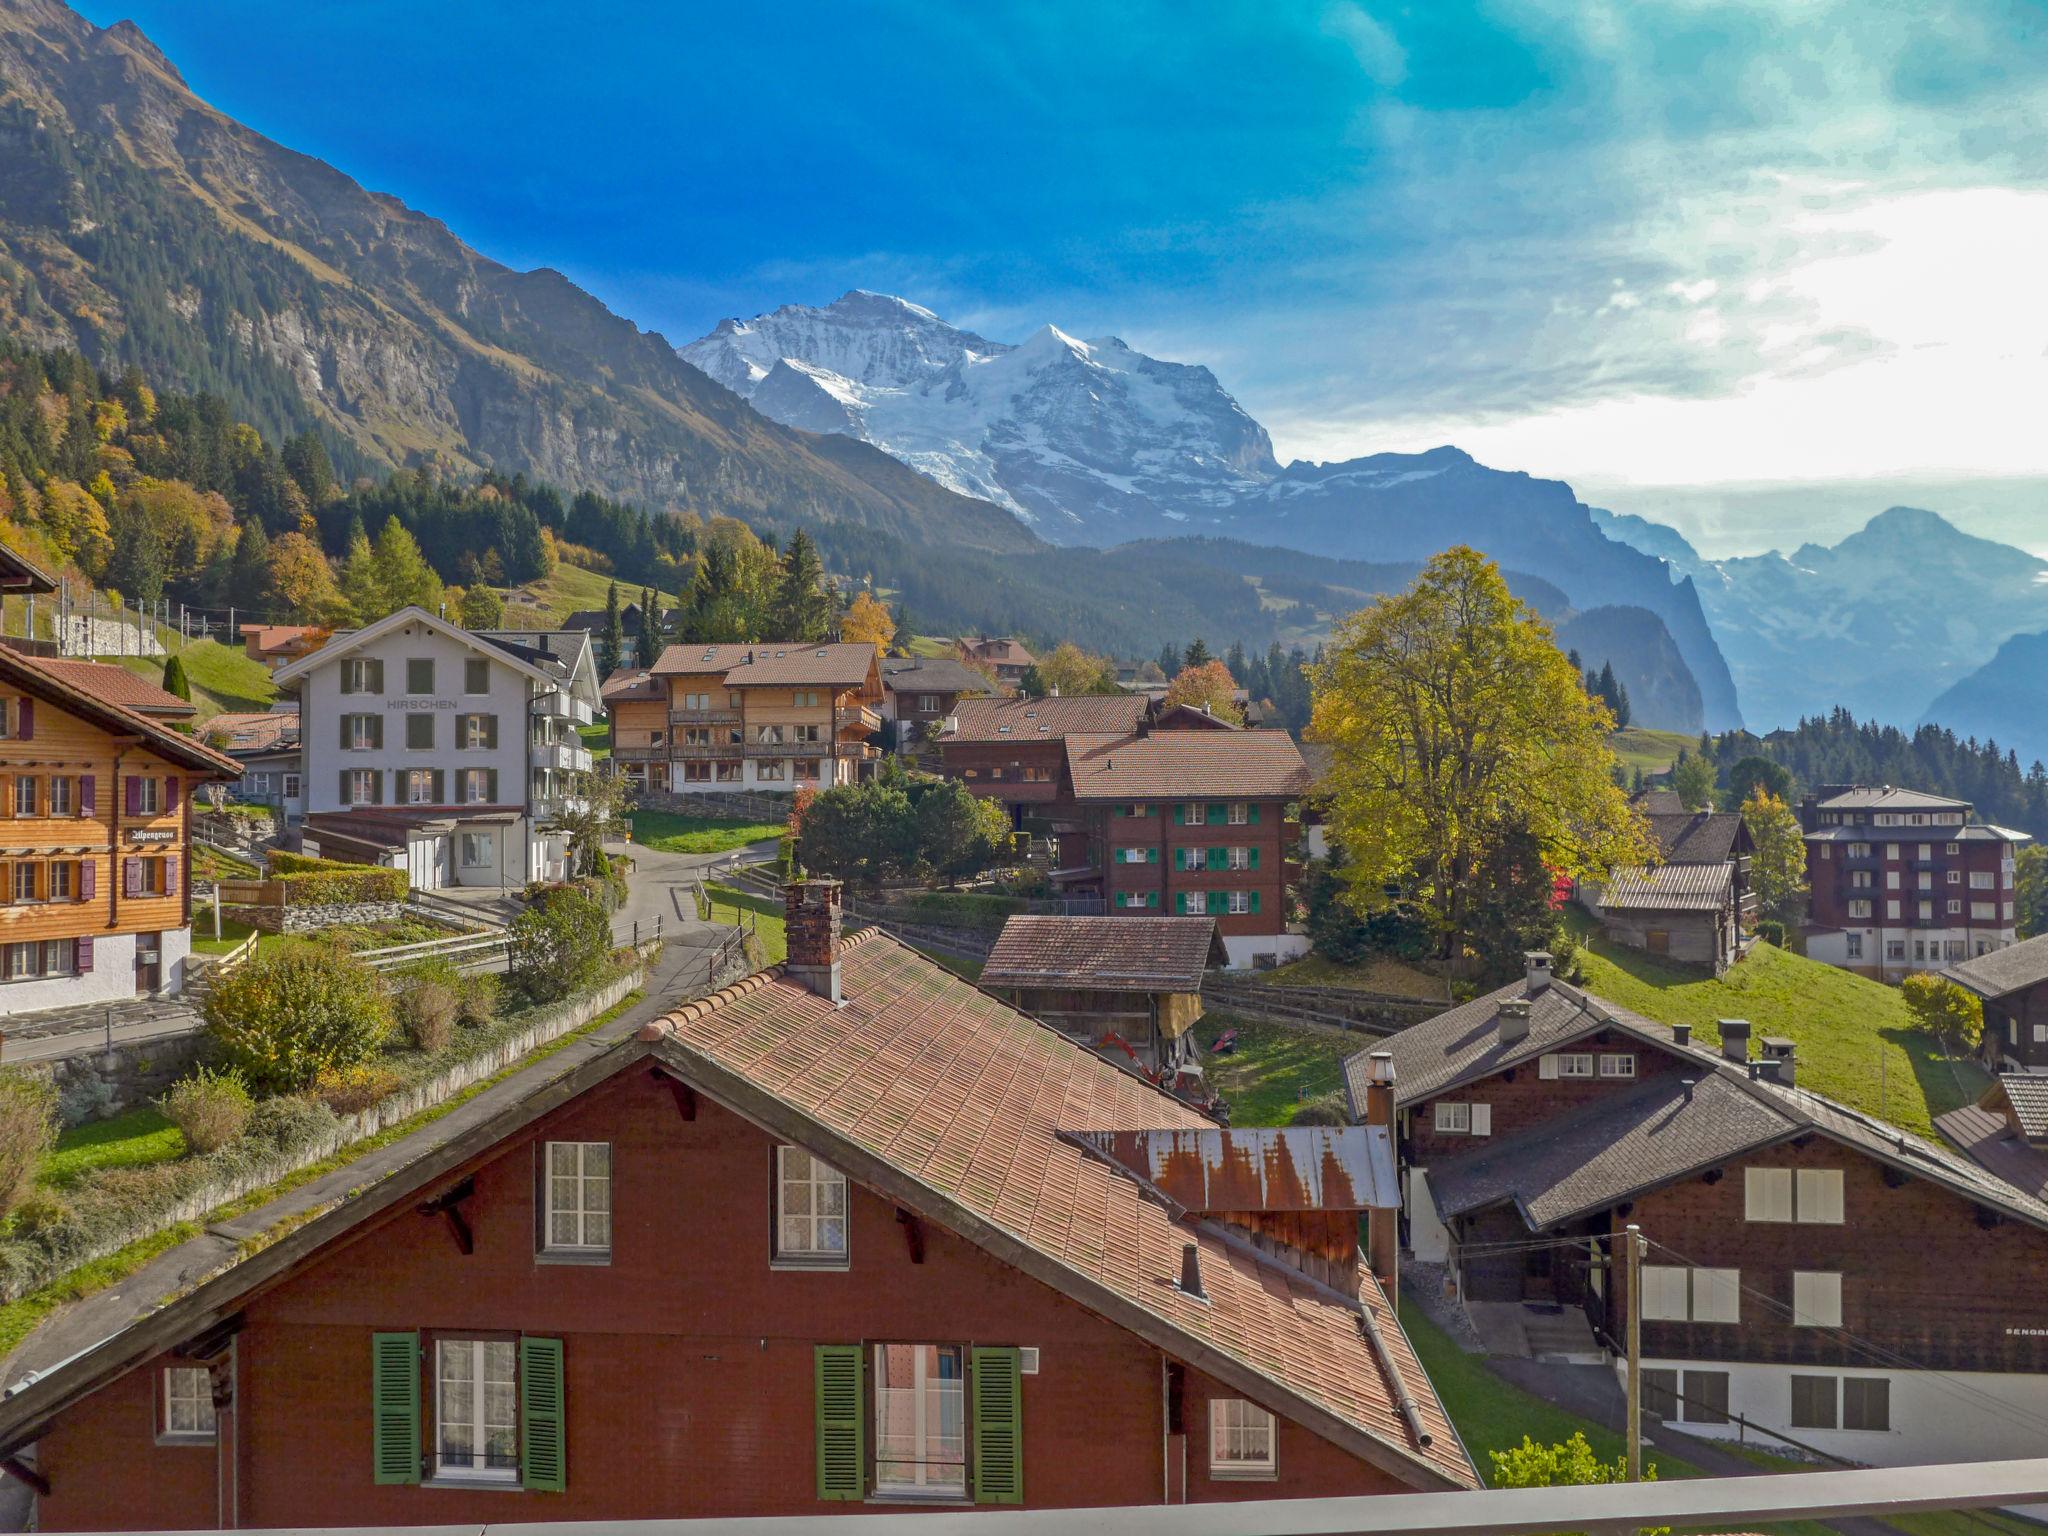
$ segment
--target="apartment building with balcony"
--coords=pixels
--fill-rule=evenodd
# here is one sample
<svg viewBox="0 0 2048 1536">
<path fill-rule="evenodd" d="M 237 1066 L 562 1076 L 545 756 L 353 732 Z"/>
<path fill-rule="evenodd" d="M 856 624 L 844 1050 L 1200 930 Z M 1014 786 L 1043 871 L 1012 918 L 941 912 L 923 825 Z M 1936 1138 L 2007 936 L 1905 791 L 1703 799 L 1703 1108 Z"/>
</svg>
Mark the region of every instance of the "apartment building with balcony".
<svg viewBox="0 0 2048 1536">
<path fill-rule="evenodd" d="M 589 636 L 581 632 L 469 631 L 411 605 L 363 629 L 337 634 L 319 650 L 279 670 L 278 684 L 298 695 L 305 814 L 300 833 L 307 852 L 407 868 L 416 887 L 512 887 L 568 875 L 567 836 L 553 822 L 574 801 L 578 775 L 592 765 L 578 727 L 594 720 L 601 695 Z"/>
<path fill-rule="evenodd" d="M 663 651 L 649 674 L 666 694 L 667 725 L 647 724 L 637 711 L 644 699 L 620 700 L 631 708 L 613 715 L 614 734 L 634 752 L 666 746 L 667 789 L 692 794 L 823 789 L 856 781 L 880 757 L 869 738 L 880 733 L 883 692 L 876 648 L 869 643 L 805 643 L 674 644 Z M 654 754 L 638 759 L 642 778 L 651 782 Z M 640 739 L 665 729 L 665 743 Z"/>
<path fill-rule="evenodd" d="M 669 788 L 669 726 L 668 685 L 645 667 L 622 667 L 604 681 L 601 696 L 608 721 L 612 762 L 641 790 L 665 791 Z"/>
<path fill-rule="evenodd" d="M 1802 930 L 1809 956 L 1884 981 L 1995 952 L 2016 942 L 2016 856 L 2027 834 L 1973 821 L 1973 806 L 1965 800 L 1885 786 L 1828 785 L 1820 787 L 1800 804 L 1810 891 L 1809 921 Z"/>
</svg>

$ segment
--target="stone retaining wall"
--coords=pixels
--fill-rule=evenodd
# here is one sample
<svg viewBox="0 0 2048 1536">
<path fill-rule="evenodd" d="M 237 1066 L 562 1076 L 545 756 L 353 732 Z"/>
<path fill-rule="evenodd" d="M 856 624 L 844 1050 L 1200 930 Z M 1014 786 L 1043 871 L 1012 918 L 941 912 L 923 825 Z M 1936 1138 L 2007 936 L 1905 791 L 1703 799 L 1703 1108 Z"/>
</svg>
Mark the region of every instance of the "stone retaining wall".
<svg viewBox="0 0 2048 1536">
<path fill-rule="evenodd" d="M 222 906 L 224 915 L 246 923 L 264 933 L 305 934 L 337 926 L 394 922 L 405 916 L 406 904 L 400 900 L 296 906 L 282 906 L 263 904 Z"/>
<path fill-rule="evenodd" d="M 161 1095 L 172 1083 L 185 1076 L 200 1059 L 206 1036 L 197 1031 L 138 1041 L 116 1042 L 111 1050 L 94 1050 L 52 1061 L 25 1064 L 29 1069 L 47 1075 L 59 1091 L 61 1119 L 68 1126 L 116 1115 L 145 1104 Z"/>
</svg>

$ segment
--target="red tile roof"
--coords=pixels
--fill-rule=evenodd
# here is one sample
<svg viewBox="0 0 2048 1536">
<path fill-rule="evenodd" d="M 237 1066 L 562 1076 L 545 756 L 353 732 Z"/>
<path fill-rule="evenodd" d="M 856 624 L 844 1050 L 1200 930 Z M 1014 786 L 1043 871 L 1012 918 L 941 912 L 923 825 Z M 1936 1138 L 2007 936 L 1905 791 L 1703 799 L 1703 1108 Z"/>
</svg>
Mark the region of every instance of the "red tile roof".
<svg viewBox="0 0 2048 1536">
<path fill-rule="evenodd" d="M 178 730 L 162 718 L 131 709 L 105 697 L 83 679 L 91 674 L 57 672 L 43 661 L 7 647 L 0 647 L 0 686 L 11 686 L 52 704 L 101 729 L 140 737 L 150 750 L 170 761 L 214 777 L 237 780 L 243 772 L 242 764 Z"/>
<path fill-rule="evenodd" d="M 628 699 L 661 699 L 667 696 L 667 684 L 647 669 L 639 668 L 620 668 L 605 679 L 601 686 L 601 697 L 607 703 Z"/>
<path fill-rule="evenodd" d="M 852 687 L 862 684 L 876 664 L 878 654 L 873 644 L 838 642 L 755 642 L 736 644 L 679 644 L 666 647 L 651 668 L 655 676 L 720 674 L 731 687 L 810 685 Z"/>
<path fill-rule="evenodd" d="M 940 738 L 941 742 L 967 741 L 1056 740 L 1076 733 L 1119 734 L 1134 731 L 1149 707 L 1143 697 L 1127 694 L 1031 698 L 984 698 L 960 700 L 953 713 L 956 728 Z"/>
<path fill-rule="evenodd" d="M 1129 1175 L 1076 1143 L 1078 1131 L 1214 1130 L 1197 1112 L 873 930 L 846 942 L 840 958 L 845 1002 L 838 1006 L 773 970 L 673 1012 L 641 1033 L 708 1093 L 741 1095 L 769 1129 L 803 1140 L 854 1178 L 896 1186 L 931 1218 L 979 1241 L 1024 1248 L 1013 1260 L 1122 1326 L 1144 1330 L 1169 1352 L 1258 1394 L 1270 1406 L 1419 1486 L 1476 1487 L 1476 1475 L 1379 1286 L 1367 1273 L 1357 1302 L 1321 1285 L 1211 1223 L 1176 1218 Z M 1207 1300 L 1187 1295 L 1175 1285 L 1185 1244 L 1197 1246 Z M 1420 1445 L 1400 1410 L 1396 1387 L 1413 1399 L 1430 1444 Z M 1385 1341 L 1395 1378 L 1390 1381 L 1361 1320 L 1362 1310 Z"/>
<path fill-rule="evenodd" d="M 1075 798 L 1083 802 L 1196 798 L 1290 798 L 1307 792 L 1311 779 L 1298 747 L 1286 733 L 1279 731 L 1171 731 L 1142 736 L 1069 735 L 1066 742 L 1067 767 Z"/>
<path fill-rule="evenodd" d="M 192 702 L 180 698 L 121 666 L 93 661 L 42 657 L 31 657 L 35 663 L 79 689 L 111 703 L 146 714 L 183 720 L 195 715 Z"/>
<path fill-rule="evenodd" d="M 991 950 L 979 981 L 985 987 L 1036 987 L 1066 985 L 1101 991 L 1194 993 L 1200 990 L 1204 969 L 1211 963 L 1223 964 L 1213 919 L 1200 917 L 1050 916 L 1020 914 L 1009 918 Z"/>
</svg>

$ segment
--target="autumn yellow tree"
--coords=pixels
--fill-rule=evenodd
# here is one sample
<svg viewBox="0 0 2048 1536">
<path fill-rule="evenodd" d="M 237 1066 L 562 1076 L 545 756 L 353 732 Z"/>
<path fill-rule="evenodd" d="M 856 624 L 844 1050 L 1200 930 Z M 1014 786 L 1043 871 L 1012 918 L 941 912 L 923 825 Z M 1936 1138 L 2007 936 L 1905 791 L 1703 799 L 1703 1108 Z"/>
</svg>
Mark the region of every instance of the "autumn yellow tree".
<svg viewBox="0 0 2048 1536">
<path fill-rule="evenodd" d="M 1476 911 L 1486 898 L 1480 877 L 1490 855 L 1513 840 L 1532 844 L 1543 864 L 1557 875 L 1576 876 L 1655 859 L 1646 826 L 1611 776 L 1614 759 L 1605 739 L 1613 724 L 1606 706 L 1590 696 L 1541 617 L 1511 595 L 1497 565 L 1462 545 L 1434 558 L 1408 589 L 1342 620 L 1313 675 L 1310 738 L 1331 747 L 1326 824 L 1346 856 L 1338 871 L 1349 903 L 1362 913 L 1382 909 L 1395 891 L 1431 917 L 1453 970 L 1461 966 Z"/>
<path fill-rule="evenodd" d="M 886 651 L 895 636 L 896 625 L 886 606 L 864 589 L 855 596 L 841 621 L 841 639 L 846 642 L 874 644 L 879 651 Z"/>
<path fill-rule="evenodd" d="M 1112 694 L 1120 691 L 1114 663 L 1102 657 L 1090 654 L 1071 641 L 1061 642 L 1049 655 L 1040 657 L 1026 674 L 1024 692 L 1040 695 L 1058 694 L 1065 696 Z"/>
<path fill-rule="evenodd" d="M 301 531 L 288 532 L 271 541 L 269 571 L 271 593 L 279 607 L 297 622 L 314 624 L 332 622 L 348 608 L 335 579 L 331 568 L 318 543 Z"/>
<path fill-rule="evenodd" d="M 1237 682 L 1221 660 L 1212 659 L 1197 666 L 1184 668 L 1172 679 L 1164 696 L 1164 703 L 1169 706 L 1184 705 L 1205 711 L 1232 724 L 1241 724 L 1244 716 L 1236 701 Z"/>
</svg>

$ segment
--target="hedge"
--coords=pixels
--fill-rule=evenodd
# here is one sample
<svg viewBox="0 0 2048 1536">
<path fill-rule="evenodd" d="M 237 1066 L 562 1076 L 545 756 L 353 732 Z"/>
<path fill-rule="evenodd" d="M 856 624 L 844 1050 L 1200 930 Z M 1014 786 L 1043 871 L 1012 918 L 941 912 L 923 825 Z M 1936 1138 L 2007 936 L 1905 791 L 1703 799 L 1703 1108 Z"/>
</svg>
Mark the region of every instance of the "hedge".
<svg viewBox="0 0 2048 1536">
<path fill-rule="evenodd" d="M 888 904 L 890 914 L 909 920 L 970 927 L 999 928 L 1008 917 L 1025 911 L 1028 905 L 1023 898 L 972 892 L 924 892 Z"/>
<path fill-rule="evenodd" d="M 272 850 L 267 854 L 268 870 L 270 874 L 279 876 L 298 873 L 321 873 L 373 869 L 382 867 L 301 854 L 282 850 Z"/>
<path fill-rule="evenodd" d="M 375 866 L 331 866 L 324 870 L 311 870 L 278 874 L 274 877 L 284 890 L 286 903 L 292 906 L 316 906 L 360 903 L 403 901 L 411 888 L 407 870 Z"/>
</svg>

